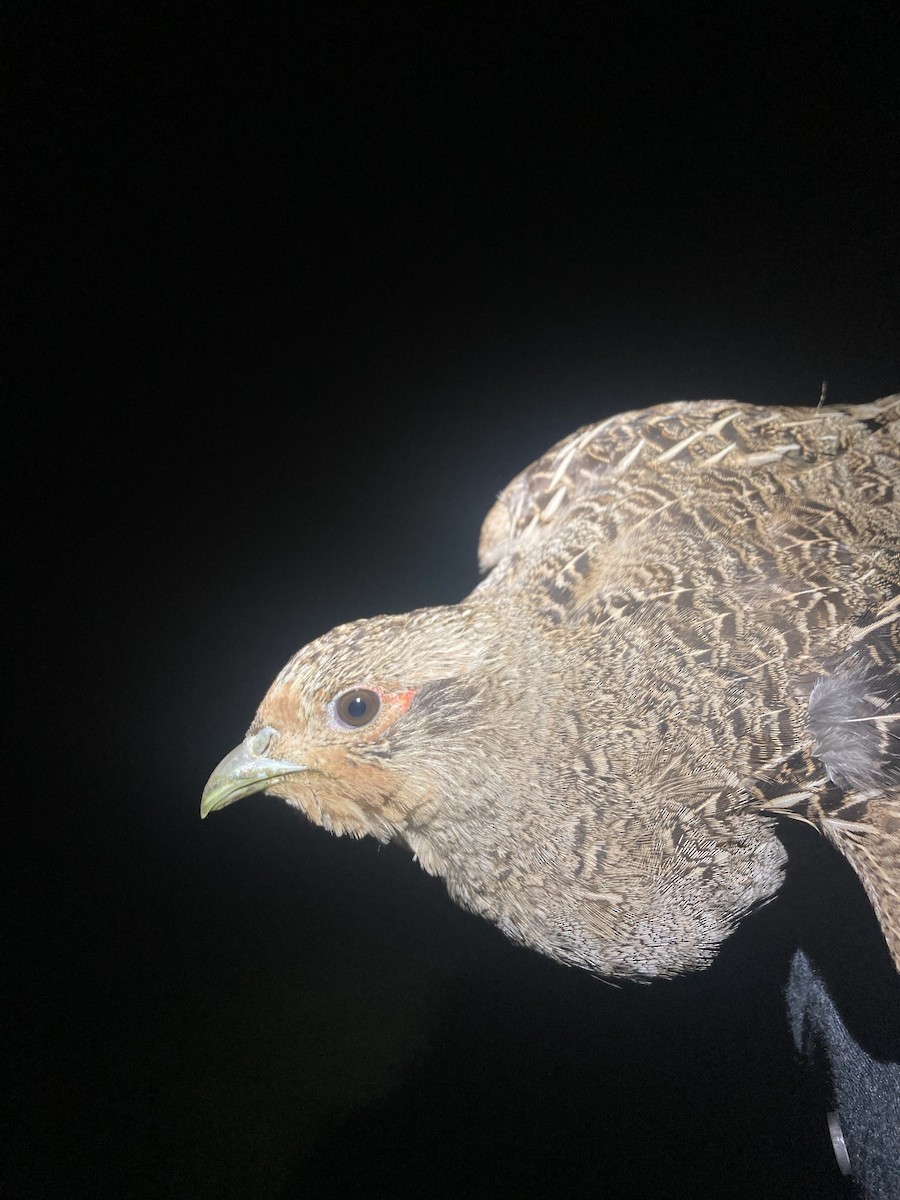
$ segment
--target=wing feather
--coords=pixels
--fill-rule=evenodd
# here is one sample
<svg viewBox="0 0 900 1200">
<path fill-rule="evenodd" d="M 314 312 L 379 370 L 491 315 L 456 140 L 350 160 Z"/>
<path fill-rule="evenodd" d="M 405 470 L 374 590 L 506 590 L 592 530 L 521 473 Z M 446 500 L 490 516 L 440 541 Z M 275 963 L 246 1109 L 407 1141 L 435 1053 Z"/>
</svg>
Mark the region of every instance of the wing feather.
<svg viewBox="0 0 900 1200">
<path fill-rule="evenodd" d="M 687 467 L 726 468 L 729 473 L 785 475 L 833 461 L 838 456 L 865 442 L 869 456 L 880 439 L 895 456 L 900 438 L 900 397 L 897 393 L 870 404 L 813 408 L 756 406 L 725 399 L 666 404 L 617 415 L 580 429 L 559 443 L 513 479 L 502 492 L 483 522 L 479 546 L 479 566 L 485 574 L 508 555 L 531 549 L 553 535 L 579 503 L 608 493 L 611 501 L 635 483 L 646 483 L 649 477 L 680 471 Z"/>
<path fill-rule="evenodd" d="M 900 970 L 900 394 L 870 404 L 830 408 L 766 408 L 723 399 L 671 404 L 620 415 L 576 431 L 515 478 L 501 494 L 483 524 L 478 557 L 490 588 L 498 578 L 553 581 L 540 603 L 557 605 L 556 621 L 611 620 L 612 600 L 637 623 L 650 615 L 700 657 L 715 655 L 717 635 L 740 640 L 720 657 L 750 661 L 768 644 L 781 647 L 779 665 L 759 668 L 760 687 L 746 696 L 756 719 L 754 751 L 739 746 L 753 722 L 733 729 L 736 753 L 771 755 L 779 770 L 760 773 L 747 789 L 762 809 L 811 821 L 847 857 L 862 881 Z M 805 742 L 783 741 L 778 712 L 796 711 Z M 539 572 L 532 565 L 544 558 L 552 569 Z M 673 608 L 680 596 L 686 616 Z"/>
</svg>

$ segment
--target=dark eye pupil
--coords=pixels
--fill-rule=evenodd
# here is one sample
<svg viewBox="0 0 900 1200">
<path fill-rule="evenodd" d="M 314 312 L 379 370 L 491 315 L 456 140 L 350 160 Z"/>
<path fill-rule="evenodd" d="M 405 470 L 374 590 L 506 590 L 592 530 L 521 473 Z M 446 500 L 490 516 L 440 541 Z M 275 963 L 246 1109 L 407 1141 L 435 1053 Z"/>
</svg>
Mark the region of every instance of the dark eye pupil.
<svg viewBox="0 0 900 1200">
<path fill-rule="evenodd" d="M 344 724 L 357 727 L 368 724 L 377 716 L 381 703 L 380 697 L 376 692 L 365 689 L 361 689 L 346 692 L 336 700 L 336 711 L 339 718 Z"/>
</svg>

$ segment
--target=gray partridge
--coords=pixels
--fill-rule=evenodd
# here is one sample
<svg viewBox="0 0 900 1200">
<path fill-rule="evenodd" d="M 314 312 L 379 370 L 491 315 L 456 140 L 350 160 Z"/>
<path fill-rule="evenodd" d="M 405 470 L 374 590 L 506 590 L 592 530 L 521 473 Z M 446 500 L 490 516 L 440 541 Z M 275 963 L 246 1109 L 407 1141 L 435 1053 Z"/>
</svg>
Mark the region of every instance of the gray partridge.
<svg viewBox="0 0 900 1200">
<path fill-rule="evenodd" d="M 452 898 L 540 952 L 608 976 L 665 977 L 706 964 L 743 914 L 778 890 L 786 861 L 778 827 L 788 817 L 812 823 L 846 855 L 861 879 L 900 967 L 900 394 L 870 404 L 821 408 L 760 407 L 727 400 L 675 403 L 620 415 L 582 429 L 557 445 L 508 484 L 484 522 L 479 553 L 485 579 L 459 604 L 344 624 L 308 645 L 287 663 L 264 698 L 242 744 L 216 768 L 203 795 L 203 816 L 255 791 L 269 791 L 334 833 L 396 840 L 409 848 L 427 872 L 444 877 Z"/>
</svg>

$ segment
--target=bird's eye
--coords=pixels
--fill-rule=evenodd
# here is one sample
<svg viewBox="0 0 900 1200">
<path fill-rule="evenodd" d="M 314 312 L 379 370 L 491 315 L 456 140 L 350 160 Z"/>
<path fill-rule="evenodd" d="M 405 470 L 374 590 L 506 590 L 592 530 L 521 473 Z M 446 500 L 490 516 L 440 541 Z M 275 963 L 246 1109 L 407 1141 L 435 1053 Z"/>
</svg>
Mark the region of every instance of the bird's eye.
<svg viewBox="0 0 900 1200">
<path fill-rule="evenodd" d="M 352 689 L 339 696 L 335 703 L 335 711 L 338 718 L 343 724 L 353 727 L 361 727 L 371 722 L 377 715 L 381 706 L 381 700 L 377 692 L 367 689 Z"/>
</svg>

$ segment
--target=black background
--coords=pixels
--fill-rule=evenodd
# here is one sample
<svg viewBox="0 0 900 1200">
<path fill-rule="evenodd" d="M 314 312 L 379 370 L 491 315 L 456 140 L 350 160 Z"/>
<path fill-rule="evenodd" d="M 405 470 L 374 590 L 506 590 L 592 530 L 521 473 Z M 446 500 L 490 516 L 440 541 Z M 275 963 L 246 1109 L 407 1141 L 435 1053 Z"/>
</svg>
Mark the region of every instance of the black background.
<svg viewBox="0 0 900 1200">
<path fill-rule="evenodd" d="M 506 480 L 560 437 L 611 412 L 673 399 L 726 395 L 763 403 L 816 404 L 824 378 L 833 402 L 865 401 L 900 387 L 897 31 L 886 5 L 686 4 L 587 5 L 20 5 L 5 14 L 12 142 L 7 172 L 12 259 L 4 474 L 17 580 L 11 615 L 5 799 L 8 812 L 2 1197 L 232 1197 L 484 1195 L 842 1196 L 819 1096 L 793 1060 L 780 994 L 794 937 L 789 898 L 750 918 L 708 973 L 650 988 L 615 987 L 544 961 L 463 912 L 399 850 L 332 839 L 262 796 L 199 824 L 198 799 L 210 769 L 241 736 L 270 680 L 293 650 L 342 619 L 457 600 L 477 582 L 474 551 L 481 518 Z M 819 923 L 839 941 L 858 892 L 824 852 L 810 860 L 837 878 Z"/>
</svg>

